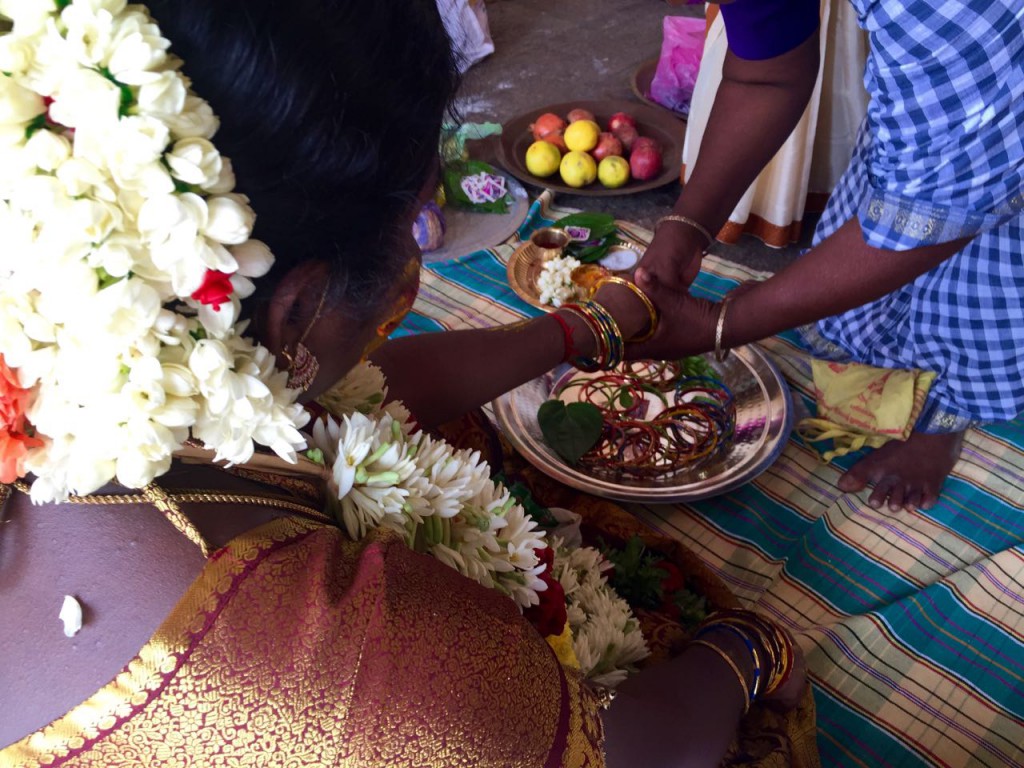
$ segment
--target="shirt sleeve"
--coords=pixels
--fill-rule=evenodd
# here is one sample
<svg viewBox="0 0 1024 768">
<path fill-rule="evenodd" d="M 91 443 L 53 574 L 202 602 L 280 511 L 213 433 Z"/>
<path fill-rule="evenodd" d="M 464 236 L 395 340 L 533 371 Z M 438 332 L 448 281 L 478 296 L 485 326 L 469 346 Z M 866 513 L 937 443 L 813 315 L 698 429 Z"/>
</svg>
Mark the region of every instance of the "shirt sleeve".
<svg viewBox="0 0 1024 768">
<path fill-rule="evenodd" d="M 718 6 L 725 25 L 729 48 L 738 57 L 749 60 L 760 60 L 772 58 L 792 50 L 805 41 L 819 28 L 819 0 L 735 0 Z"/>
</svg>

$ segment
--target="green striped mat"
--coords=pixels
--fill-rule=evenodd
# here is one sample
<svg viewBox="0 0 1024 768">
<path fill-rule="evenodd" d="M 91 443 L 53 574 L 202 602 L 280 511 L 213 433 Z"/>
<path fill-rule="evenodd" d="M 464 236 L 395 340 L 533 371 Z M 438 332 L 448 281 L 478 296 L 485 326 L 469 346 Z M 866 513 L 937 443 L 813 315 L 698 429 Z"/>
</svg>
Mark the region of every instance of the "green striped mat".
<svg viewBox="0 0 1024 768">
<path fill-rule="evenodd" d="M 835 483 L 856 455 L 824 465 L 815 450 L 793 437 L 776 463 L 755 481 L 725 496 L 692 504 L 635 507 L 633 511 L 651 526 L 680 540 L 697 553 L 748 605 L 769 614 L 793 630 L 806 654 L 815 688 L 821 757 L 824 767 L 841 766 L 1024 766 L 1024 423 L 1018 421 L 968 433 L 963 454 L 934 510 L 893 513 L 868 508 L 865 494 L 841 494 Z M 443 264 L 424 267 L 418 303 L 398 334 L 493 326 L 540 314 L 513 294 L 505 279 L 505 263 L 523 235 L 569 212 L 555 208 L 546 194 L 535 204 L 518 235 L 505 244 Z M 808 360 L 792 335 L 785 334 L 762 343 L 787 378 L 798 408 L 813 409 Z M 709 255 L 694 290 L 709 297 L 719 297 L 738 282 L 763 276 Z M 640 242 L 649 242 L 651 233 L 623 224 L 624 232 Z"/>
</svg>

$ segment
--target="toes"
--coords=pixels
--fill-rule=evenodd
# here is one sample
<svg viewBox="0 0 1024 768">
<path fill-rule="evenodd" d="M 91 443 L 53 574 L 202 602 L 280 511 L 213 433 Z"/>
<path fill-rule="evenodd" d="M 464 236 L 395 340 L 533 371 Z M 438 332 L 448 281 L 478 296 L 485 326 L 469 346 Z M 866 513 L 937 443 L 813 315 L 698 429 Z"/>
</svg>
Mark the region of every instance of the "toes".
<svg viewBox="0 0 1024 768">
<path fill-rule="evenodd" d="M 922 506 L 922 502 L 923 494 L 921 489 L 915 487 L 910 490 L 905 499 L 904 508 L 911 510 L 916 509 Z"/>
<path fill-rule="evenodd" d="M 937 502 L 939 495 L 938 490 L 929 486 L 927 486 L 923 489 L 920 507 L 925 510 L 929 510 L 933 508 Z"/>
<path fill-rule="evenodd" d="M 905 488 L 902 482 L 894 482 L 891 488 L 888 503 L 889 509 L 895 513 L 903 509 L 905 496 Z"/>
<path fill-rule="evenodd" d="M 857 492 L 864 489 L 868 483 L 867 472 L 860 462 L 846 472 L 840 477 L 837 484 L 839 489 L 844 492 Z"/>
<path fill-rule="evenodd" d="M 875 509 L 881 508 L 885 503 L 895 485 L 895 479 L 890 477 L 886 477 L 877 482 L 873 491 L 869 497 L 868 502 L 869 506 Z"/>
</svg>

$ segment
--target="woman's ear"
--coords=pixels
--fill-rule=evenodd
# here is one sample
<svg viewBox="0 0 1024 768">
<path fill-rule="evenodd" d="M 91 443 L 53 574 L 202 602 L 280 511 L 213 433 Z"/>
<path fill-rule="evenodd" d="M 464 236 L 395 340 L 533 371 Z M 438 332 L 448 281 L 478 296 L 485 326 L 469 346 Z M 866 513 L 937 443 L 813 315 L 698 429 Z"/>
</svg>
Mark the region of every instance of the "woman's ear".
<svg viewBox="0 0 1024 768">
<path fill-rule="evenodd" d="M 291 268 L 279 281 L 265 307 L 260 323 L 262 342 L 276 356 L 283 350 L 294 351 L 300 341 L 314 323 L 324 307 L 325 291 L 329 288 L 330 272 L 328 264 L 323 261 L 305 261 Z"/>
</svg>

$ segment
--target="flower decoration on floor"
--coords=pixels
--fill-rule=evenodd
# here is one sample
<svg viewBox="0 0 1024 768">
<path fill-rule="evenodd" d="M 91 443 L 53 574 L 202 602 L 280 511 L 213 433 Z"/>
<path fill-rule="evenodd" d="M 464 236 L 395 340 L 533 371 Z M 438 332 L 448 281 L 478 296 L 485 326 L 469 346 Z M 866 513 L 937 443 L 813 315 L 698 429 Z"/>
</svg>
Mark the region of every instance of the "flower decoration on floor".
<svg viewBox="0 0 1024 768">
<path fill-rule="evenodd" d="M 33 498 L 37 501 L 59 500 L 71 493 L 87 494 L 114 478 L 128 487 L 142 487 L 169 468 L 172 454 L 191 435 L 216 451 L 219 459 L 244 463 L 259 443 L 291 459 L 306 443 L 298 429 L 308 420 L 268 351 L 241 336 L 246 326 L 238 321 L 241 300 L 254 290 L 250 279 L 266 274 L 274 259 L 266 247 L 249 237 L 255 217 L 243 195 L 235 194 L 232 167 L 210 142 L 219 124 L 208 104 L 192 92 L 159 29 L 143 7 L 115 0 L 0 0 L 0 243 L 0 348 L 7 384 L 28 392 L 16 421 L 2 424 L 4 478 L 34 473 Z"/>
</svg>

